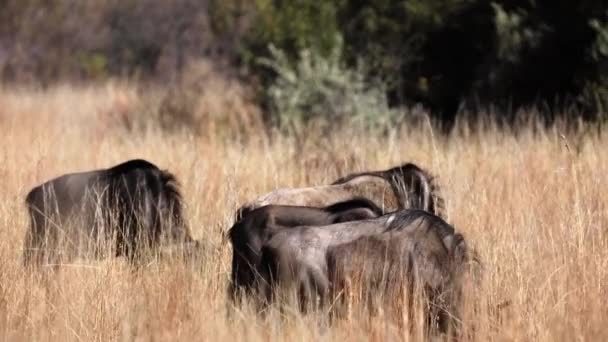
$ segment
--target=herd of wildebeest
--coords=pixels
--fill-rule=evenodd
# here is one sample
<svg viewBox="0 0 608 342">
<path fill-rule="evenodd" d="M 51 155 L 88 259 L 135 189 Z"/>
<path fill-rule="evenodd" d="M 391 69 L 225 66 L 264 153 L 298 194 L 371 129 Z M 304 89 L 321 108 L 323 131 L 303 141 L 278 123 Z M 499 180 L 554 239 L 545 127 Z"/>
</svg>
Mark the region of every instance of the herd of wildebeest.
<svg viewBox="0 0 608 342">
<path fill-rule="evenodd" d="M 229 302 L 236 308 L 248 299 L 263 314 L 270 305 L 291 305 L 304 314 L 312 310 L 330 313 L 330 321 L 347 313 L 355 297 L 366 304 L 370 312 L 393 305 L 410 315 L 415 301 L 423 309 L 426 331 L 443 333 L 457 329 L 464 288 L 462 278 L 479 259 L 452 226 L 443 219 L 444 201 L 434 178 L 426 171 L 411 162 L 388 170 L 350 174 L 328 185 L 303 188 L 288 188 L 275 190 L 243 205 L 236 211 L 234 223 L 222 239 L 228 239 L 232 246 L 232 262 L 228 290 Z M 142 159 L 128 161 L 107 169 L 66 174 L 35 187 L 27 194 L 26 203 L 31 222 L 25 237 L 23 259 L 26 267 L 57 266 L 76 258 L 97 258 L 122 255 L 134 264 L 168 246 L 182 246 L 186 256 L 205 244 L 192 238 L 183 209 L 183 201 L 176 178 L 168 172 Z"/>
</svg>

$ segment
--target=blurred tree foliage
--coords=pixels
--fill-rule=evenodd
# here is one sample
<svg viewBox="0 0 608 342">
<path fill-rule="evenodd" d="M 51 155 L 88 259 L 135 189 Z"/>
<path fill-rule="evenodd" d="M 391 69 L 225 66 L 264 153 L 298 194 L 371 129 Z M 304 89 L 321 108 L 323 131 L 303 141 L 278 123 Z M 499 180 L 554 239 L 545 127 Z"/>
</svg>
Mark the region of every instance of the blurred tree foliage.
<svg viewBox="0 0 608 342">
<path fill-rule="evenodd" d="M 477 0 L 380 0 L 376 1 L 336 0 L 321 2 L 300 0 L 295 2 L 281 1 L 258 1 L 259 25 L 249 36 L 249 53 L 256 56 L 265 55 L 268 42 L 287 53 L 292 58 L 297 58 L 299 49 L 306 48 L 326 56 L 332 35 L 338 33 L 344 40 L 344 59 L 352 68 L 363 62 L 372 78 L 382 78 L 385 82 L 391 106 L 422 103 L 429 107 L 449 125 L 460 108 L 493 105 L 504 109 L 536 105 L 545 108 L 549 117 L 565 106 L 575 106 L 589 118 L 605 111 L 607 78 L 606 61 L 606 30 L 608 3 L 599 1 L 537 0 L 500 0 L 492 2 Z M 273 83 L 273 70 L 256 72 Z M 294 6 L 305 10 L 295 12 Z M 322 14 L 317 16 L 311 15 L 311 11 Z"/>
<path fill-rule="evenodd" d="M 0 75 L 3 80 L 52 82 L 62 78 L 88 79 L 121 76 L 166 80 L 178 77 L 189 60 L 200 58 L 214 59 L 235 70 L 245 70 L 259 82 L 260 101 L 268 108 L 278 107 L 276 93 L 286 76 L 278 70 L 297 70 L 302 67 L 302 56 L 317 61 L 332 61 L 338 70 L 355 73 L 345 78 L 367 79 L 370 85 L 378 84 L 389 106 L 396 107 L 422 103 L 449 126 L 458 110 L 492 105 L 505 115 L 522 106 L 541 106 L 550 119 L 560 109 L 573 106 L 590 120 L 606 112 L 608 103 L 608 2 L 596 0 L 375 0 L 291 0 L 115 0 L 93 1 L 63 0 L 0 0 Z M 315 94 L 304 87 L 316 87 L 317 83 L 309 81 L 325 79 L 310 75 L 301 79 L 308 85 L 288 87 L 301 94 Z M 283 92 L 280 99 L 288 99 L 290 94 Z M 282 60 L 269 63 L 280 54 Z M 312 68 L 322 73 L 324 68 Z"/>
<path fill-rule="evenodd" d="M 201 58 L 232 61 L 238 53 L 234 45 L 235 40 L 214 33 L 210 16 L 212 1 L 197 0 L 122 0 L 85 1 L 75 0 L 0 0 L 0 77 L 5 81 L 50 83 L 62 79 L 88 80 L 115 76 L 166 81 L 177 78 L 190 60 Z M 235 22 L 233 29 L 239 29 Z"/>
</svg>

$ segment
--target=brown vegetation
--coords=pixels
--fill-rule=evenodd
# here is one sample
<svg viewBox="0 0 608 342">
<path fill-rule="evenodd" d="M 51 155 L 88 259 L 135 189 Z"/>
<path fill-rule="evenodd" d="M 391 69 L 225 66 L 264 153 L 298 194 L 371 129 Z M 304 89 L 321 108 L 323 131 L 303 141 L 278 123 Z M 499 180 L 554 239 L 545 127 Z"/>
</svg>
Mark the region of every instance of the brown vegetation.
<svg viewBox="0 0 608 342">
<path fill-rule="evenodd" d="M 136 106 L 139 94 L 128 86 L 109 85 L 105 87 L 57 87 L 47 91 L 0 89 L 0 282 L 0 339 L 16 341 L 45 340 L 264 340 L 389 340 L 403 337 L 404 331 L 382 319 L 365 319 L 365 315 L 353 315 L 354 320 L 338 320 L 328 328 L 314 315 L 281 319 L 277 311 L 259 318 L 248 305 L 228 317 L 226 288 L 230 271 L 230 246 L 222 239 L 239 204 L 276 188 L 326 184 L 345 173 L 385 168 L 412 160 L 437 175 L 444 195 L 447 221 L 459 229 L 484 261 L 485 274 L 481 285 L 466 284 L 462 325 L 472 340 L 529 340 L 542 341 L 605 340 L 608 336 L 608 302 L 608 242 L 605 231 L 608 225 L 606 133 L 589 130 L 587 135 L 569 134 L 557 127 L 520 130 L 517 134 L 500 131 L 490 125 L 483 131 L 462 126 L 451 137 L 441 138 L 427 125 L 394 131 L 380 137 L 345 128 L 325 137 L 317 131 L 308 131 L 306 139 L 297 141 L 292 137 L 251 132 L 245 140 L 178 131 L 164 132 L 154 122 L 143 129 L 125 129 L 120 114 L 123 108 L 133 109 L 124 113 L 145 113 Z M 200 264 L 173 262 L 152 263 L 134 273 L 122 258 L 99 261 L 77 261 L 63 266 L 54 281 L 46 283 L 23 270 L 20 261 L 22 241 L 28 222 L 24 199 L 31 186 L 66 172 L 99 168 L 133 158 L 143 158 L 172 171 L 181 181 L 186 208 L 186 216 L 194 236 L 210 242 Z M 497 315 L 487 311 L 508 299 L 512 304 Z"/>
</svg>

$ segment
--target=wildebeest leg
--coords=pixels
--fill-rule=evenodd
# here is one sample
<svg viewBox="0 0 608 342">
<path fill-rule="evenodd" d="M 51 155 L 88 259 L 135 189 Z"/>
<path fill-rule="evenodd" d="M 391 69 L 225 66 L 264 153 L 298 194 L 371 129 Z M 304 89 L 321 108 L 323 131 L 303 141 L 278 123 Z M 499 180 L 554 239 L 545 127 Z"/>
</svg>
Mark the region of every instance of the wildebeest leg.
<svg viewBox="0 0 608 342">
<path fill-rule="evenodd" d="M 253 265 L 251 265 L 237 254 L 239 252 L 233 251 L 232 266 L 232 271 L 228 289 L 228 297 L 233 305 L 241 305 L 245 295 L 250 293 L 256 282 L 260 281 L 261 276 L 254 277 L 252 269 L 253 269 Z"/>
<path fill-rule="evenodd" d="M 305 313 L 309 309 L 313 311 L 324 306 L 329 292 L 329 287 L 327 278 L 317 269 L 302 271 L 302 276 L 300 282 L 299 295 L 301 311 Z"/>
<path fill-rule="evenodd" d="M 275 284 L 278 278 L 279 267 L 278 267 L 274 250 L 270 248 L 262 248 L 260 263 L 260 279 L 256 282 L 257 286 L 257 303 L 259 311 L 263 311 L 267 308 L 269 304 L 273 302 L 275 298 Z"/>
<path fill-rule="evenodd" d="M 313 301 L 316 297 L 313 292 L 310 276 L 307 272 L 302 272 L 301 276 L 299 280 L 298 296 L 299 302 L 298 301 L 300 311 L 307 314 L 309 307 L 313 305 Z"/>
<path fill-rule="evenodd" d="M 241 271 L 241 268 L 252 268 L 243 260 L 238 258 L 237 252 L 233 252 L 232 271 L 227 290 L 227 295 L 228 299 L 226 304 L 227 308 L 228 318 L 231 318 L 231 314 L 237 307 L 241 307 L 243 304 L 247 295 L 253 295 L 254 298 L 256 289 L 260 289 L 265 286 L 261 283 L 264 281 L 261 274 L 255 278 L 244 278 L 243 274 L 248 272 L 246 271 Z M 259 295 L 262 297 L 261 292 L 257 294 Z M 263 291 L 266 291 L 265 287 Z"/>
<path fill-rule="evenodd" d="M 314 286 L 316 290 L 316 294 L 319 299 L 318 305 L 323 309 L 327 303 L 329 294 L 329 282 L 326 276 L 320 271 L 320 270 L 316 269 L 312 271 L 312 278 Z"/>
</svg>

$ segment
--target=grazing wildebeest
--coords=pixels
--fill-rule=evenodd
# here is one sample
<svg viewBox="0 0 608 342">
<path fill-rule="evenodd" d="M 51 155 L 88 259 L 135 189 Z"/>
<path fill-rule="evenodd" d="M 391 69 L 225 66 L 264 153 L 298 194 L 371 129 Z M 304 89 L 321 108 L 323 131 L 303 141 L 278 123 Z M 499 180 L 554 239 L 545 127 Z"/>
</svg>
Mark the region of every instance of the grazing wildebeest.
<svg viewBox="0 0 608 342">
<path fill-rule="evenodd" d="M 273 301 L 278 293 L 283 299 L 296 297 L 302 310 L 312 306 L 329 304 L 332 295 L 345 290 L 346 278 L 355 276 L 362 277 L 364 288 L 378 292 L 389 287 L 395 288 L 417 282 L 428 289 L 429 299 L 435 300 L 448 290 L 458 293 L 458 284 L 454 281 L 467 252 L 463 238 L 453 228 L 439 217 L 422 210 L 405 210 L 373 219 L 348 222 L 324 226 L 302 226 L 277 232 L 262 248 L 260 271 L 263 279 L 258 286 L 259 295 L 267 304 Z M 391 275 L 385 275 L 388 265 Z"/>
<path fill-rule="evenodd" d="M 353 298 L 357 298 L 364 308 L 373 311 L 381 310 L 395 317 L 401 318 L 408 314 L 411 319 L 416 299 L 426 314 L 424 322 L 428 328 L 436 328 L 440 332 L 448 332 L 451 323 L 455 323 L 459 315 L 462 286 L 461 277 L 465 273 L 468 257 L 467 246 L 461 234 L 455 233 L 447 223 L 428 217 L 417 223 L 408 224 L 406 229 L 392 231 L 382 234 L 362 237 L 351 242 L 329 247 L 327 253 L 327 266 L 330 289 L 330 298 L 334 304 L 334 312 L 344 305 L 350 310 Z"/>
<path fill-rule="evenodd" d="M 163 171 L 153 164 L 144 160 L 131 160 L 107 169 L 67 174 L 51 180 L 32 189 L 27 196 L 26 201 L 31 223 L 25 237 L 23 260 L 26 265 L 33 265 L 47 262 L 52 264 L 79 256 L 84 257 L 88 256 L 101 257 L 112 255 L 123 255 L 132 260 L 147 248 L 157 248 L 162 240 L 195 244 L 182 216 L 182 200 L 175 177 L 167 171 Z"/>
<path fill-rule="evenodd" d="M 263 244 L 279 230 L 304 225 L 327 225 L 342 222 L 372 218 L 382 215 L 382 211 L 372 202 L 366 199 L 354 199 L 344 202 L 340 202 L 324 208 L 318 208 L 298 206 L 269 205 L 254 209 L 230 228 L 228 234 L 233 250 L 231 282 L 229 288 L 229 294 L 231 299 L 235 300 L 238 293 L 242 291 L 249 292 L 253 287 L 259 273 L 260 253 Z"/>
<path fill-rule="evenodd" d="M 349 175 L 339 179 L 329 185 L 304 188 L 290 188 L 278 189 L 262 196 L 242 206 L 237 212 L 237 220 L 256 208 L 269 204 L 319 207 L 323 207 L 336 203 L 359 197 L 367 198 L 383 209 L 384 214 L 401 209 L 421 209 L 441 216 L 443 212 L 443 200 L 439 193 L 439 189 L 433 177 L 426 171 L 411 162 L 406 164 L 383 171 L 362 172 Z"/>
</svg>

